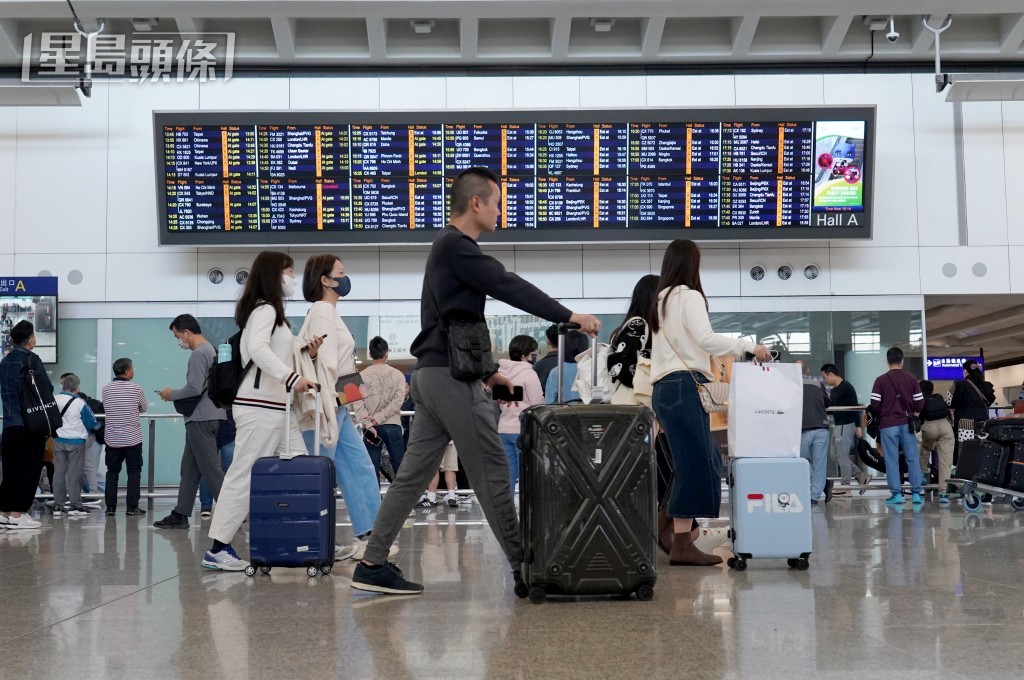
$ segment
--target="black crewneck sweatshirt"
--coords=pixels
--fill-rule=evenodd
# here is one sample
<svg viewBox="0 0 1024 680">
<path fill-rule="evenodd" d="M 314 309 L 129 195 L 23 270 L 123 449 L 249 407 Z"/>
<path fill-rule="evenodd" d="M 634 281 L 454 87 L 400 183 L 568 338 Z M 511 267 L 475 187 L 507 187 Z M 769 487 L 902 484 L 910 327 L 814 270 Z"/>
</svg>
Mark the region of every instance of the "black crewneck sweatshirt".
<svg viewBox="0 0 1024 680">
<path fill-rule="evenodd" d="M 411 345 L 411 353 L 418 359 L 417 368 L 449 366 L 446 339 L 439 320 L 457 319 L 483 321 L 486 297 L 489 296 L 554 323 L 570 321 L 571 311 L 519 276 L 506 270 L 500 261 L 482 252 L 477 242 L 449 224 L 436 236 L 427 260 L 421 298 L 421 332 Z"/>
</svg>

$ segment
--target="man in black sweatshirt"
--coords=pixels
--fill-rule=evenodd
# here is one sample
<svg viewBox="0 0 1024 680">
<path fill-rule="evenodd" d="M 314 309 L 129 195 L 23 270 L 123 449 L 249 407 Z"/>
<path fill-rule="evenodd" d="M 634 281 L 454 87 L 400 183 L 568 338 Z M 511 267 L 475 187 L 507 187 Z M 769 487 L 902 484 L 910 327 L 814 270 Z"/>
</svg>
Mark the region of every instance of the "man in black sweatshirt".
<svg viewBox="0 0 1024 680">
<path fill-rule="evenodd" d="M 352 588 L 388 594 L 419 594 L 424 586 L 407 581 L 399 568 L 387 562 L 388 551 L 414 505 L 438 469 L 449 441 L 453 441 L 484 513 L 518 580 L 523 554 L 517 515 L 509 483 L 508 459 L 499 439 L 491 401 L 483 386 L 513 385 L 497 372 L 481 381 L 460 381 L 451 376 L 444 322 L 454 319 L 483 322 L 487 295 L 547 320 L 580 324 L 582 332 L 595 335 L 601 324 L 595 316 L 574 313 L 482 252 L 476 239 L 495 230 L 500 213 L 500 187 L 498 177 L 485 168 L 473 168 L 458 175 L 451 189 L 451 220 L 435 240 L 427 260 L 421 300 L 421 331 L 410 348 L 418 361 L 411 385 L 416 414 L 403 463 L 380 507 L 364 557 L 352 576 Z"/>
</svg>

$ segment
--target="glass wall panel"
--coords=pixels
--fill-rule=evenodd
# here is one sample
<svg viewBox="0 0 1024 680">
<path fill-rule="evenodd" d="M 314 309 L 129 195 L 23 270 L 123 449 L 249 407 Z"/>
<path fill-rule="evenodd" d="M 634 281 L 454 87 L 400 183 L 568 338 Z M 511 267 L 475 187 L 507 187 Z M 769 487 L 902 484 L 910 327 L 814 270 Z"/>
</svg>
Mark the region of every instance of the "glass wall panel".
<svg viewBox="0 0 1024 680">
<path fill-rule="evenodd" d="M 97 337 L 97 323 L 95 319 L 60 319 L 59 345 L 58 352 L 60 360 L 55 366 L 48 366 L 48 371 L 55 388 L 59 389 L 59 377 L 65 373 L 74 373 L 81 379 L 81 391 L 91 396 L 96 396 L 98 391 L 96 383 Z"/>
<path fill-rule="evenodd" d="M 921 310 L 895 310 L 891 311 L 713 312 L 710 319 L 716 332 L 749 339 L 779 350 L 784 361 L 804 360 L 815 377 L 823 363 L 835 363 L 857 391 L 862 403 L 867 402 L 874 379 L 886 370 L 886 350 L 897 345 L 906 353 L 905 369 L 923 378 L 922 316 Z M 184 384 L 189 353 L 178 348 L 168 328 L 169 319 L 122 319 L 113 321 L 113 357 L 128 356 L 136 363 L 136 378 L 152 401 L 151 412 L 174 413 L 171 404 L 160 401 L 153 391 Z M 414 363 L 407 348 L 419 330 L 419 315 L 380 317 L 342 317 L 355 338 L 357 363 L 368 364 L 366 346 L 370 337 L 380 334 L 392 344 L 392 364 L 408 373 Z M 81 375 L 84 387 L 95 392 L 96 320 L 68 320 L 62 325 L 61 364 L 55 375 L 69 369 Z M 536 338 L 543 356 L 549 323 L 529 315 L 496 315 L 487 317 L 497 358 L 506 357 L 508 344 L 515 335 L 524 334 Z M 179 420 L 158 423 L 156 476 L 157 484 L 178 484 L 179 462 L 184 440 L 183 421 Z M 231 318 L 203 317 L 198 319 L 207 339 L 216 346 L 237 330 Z M 622 314 L 603 314 L 600 340 L 606 342 L 615 328 L 624 320 Z M 295 333 L 302 326 L 302 317 L 288 317 Z"/>
</svg>

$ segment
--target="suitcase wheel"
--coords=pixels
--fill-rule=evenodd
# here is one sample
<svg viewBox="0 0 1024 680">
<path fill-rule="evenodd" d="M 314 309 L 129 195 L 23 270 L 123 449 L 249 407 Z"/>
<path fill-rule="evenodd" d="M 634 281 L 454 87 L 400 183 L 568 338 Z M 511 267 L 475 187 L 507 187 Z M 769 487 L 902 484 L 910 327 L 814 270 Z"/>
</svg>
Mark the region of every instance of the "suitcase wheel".
<svg viewBox="0 0 1024 680">
<path fill-rule="evenodd" d="M 980 511 L 982 504 L 982 498 L 976 493 L 966 493 L 963 495 L 962 502 L 964 509 L 970 512 L 975 512 Z"/>
<path fill-rule="evenodd" d="M 271 567 L 269 566 L 262 566 L 259 568 L 261 574 L 266 575 L 270 573 L 271 571 Z"/>
<path fill-rule="evenodd" d="M 537 586 L 535 586 L 529 589 L 528 596 L 531 603 L 538 604 L 543 603 L 546 599 L 547 594 L 544 588 Z"/>
<path fill-rule="evenodd" d="M 321 574 L 326 575 L 332 572 L 332 565 L 328 564 L 325 565 L 321 566 L 320 571 Z"/>
<path fill-rule="evenodd" d="M 1019 497 L 1015 497 L 1011 499 L 1011 505 L 1014 510 L 1024 510 L 1024 498 Z"/>
<path fill-rule="evenodd" d="M 648 601 L 652 599 L 654 595 L 654 587 L 650 584 L 643 584 L 638 586 L 635 592 L 638 600 L 643 601 Z"/>
<path fill-rule="evenodd" d="M 256 572 L 256 568 L 250 563 L 244 570 L 245 575 L 249 577 L 254 576 Z"/>
<path fill-rule="evenodd" d="M 732 569 L 739 571 L 745 571 L 747 567 L 746 559 L 736 557 L 732 557 L 727 560 L 727 566 Z"/>
<path fill-rule="evenodd" d="M 306 570 L 307 575 L 310 577 L 315 577 L 318 575 L 319 571 L 318 567 L 314 566 L 309 566 Z"/>
<path fill-rule="evenodd" d="M 794 568 L 803 571 L 807 570 L 809 567 L 809 563 L 808 558 L 802 557 L 800 558 L 791 558 L 787 560 L 787 563 L 790 568 Z"/>
<path fill-rule="evenodd" d="M 525 583 L 521 582 L 516 582 L 514 589 L 514 593 L 518 598 L 523 599 L 527 598 L 529 594 L 529 588 Z"/>
</svg>

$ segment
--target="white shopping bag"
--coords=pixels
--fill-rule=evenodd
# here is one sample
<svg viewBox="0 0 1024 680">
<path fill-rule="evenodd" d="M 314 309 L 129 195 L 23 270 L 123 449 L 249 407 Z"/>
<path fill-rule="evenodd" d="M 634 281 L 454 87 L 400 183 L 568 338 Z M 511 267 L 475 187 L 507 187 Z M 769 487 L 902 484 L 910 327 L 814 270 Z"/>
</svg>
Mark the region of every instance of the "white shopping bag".
<svg viewBox="0 0 1024 680">
<path fill-rule="evenodd" d="M 768 363 L 764 364 L 736 363 L 732 369 L 728 414 L 728 439 L 729 455 L 736 458 L 755 457 L 798 457 L 800 453 L 803 397 L 802 372 L 798 364 Z"/>
</svg>

